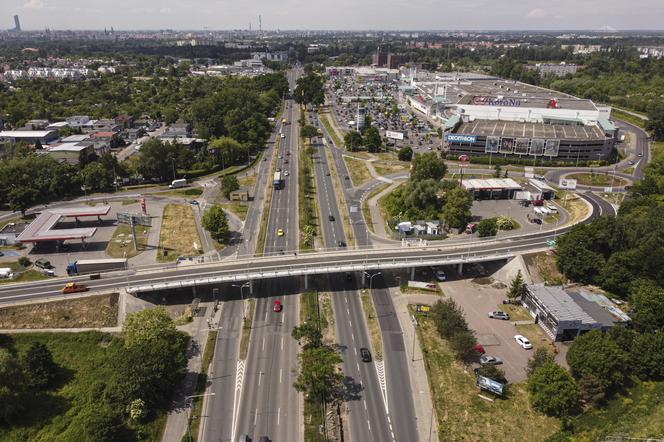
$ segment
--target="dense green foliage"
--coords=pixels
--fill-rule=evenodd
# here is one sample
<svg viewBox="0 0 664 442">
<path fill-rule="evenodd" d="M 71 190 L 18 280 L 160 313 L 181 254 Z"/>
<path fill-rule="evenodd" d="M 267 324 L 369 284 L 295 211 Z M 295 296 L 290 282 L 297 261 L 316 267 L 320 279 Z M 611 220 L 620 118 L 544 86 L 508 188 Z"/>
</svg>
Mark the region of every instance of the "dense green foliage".
<svg viewBox="0 0 664 442">
<path fill-rule="evenodd" d="M 471 210 L 473 199 L 469 192 L 460 187 L 455 187 L 445 193 L 445 201 L 442 209 L 441 216 L 442 220 L 449 226 L 453 228 L 460 229 L 464 228 L 472 218 L 472 214 Z"/>
<path fill-rule="evenodd" d="M 311 104 L 317 106 L 323 104 L 325 100 L 324 91 L 324 77 L 309 69 L 308 72 L 303 76 L 297 79 L 295 88 L 293 92 L 293 99 L 299 104 Z"/>
<path fill-rule="evenodd" d="M 230 198 L 230 193 L 234 191 L 239 189 L 240 186 L 237 177 L 234 175 L 226 175 L 221 178 L 221 185 L 220 183 L 221 192 L 227 199 Z"/>
<path fill-rule="evenodd" d="M 546 362 L 535 370 L 529 377 L 527 385 L 530 396 L 530 400 L 534 409 L 550 416 L 561 417 L 569 415 L 577 408 L 579 395 L 576 385 L 571 375 L 564 369 L 553 362 Z"/>
<path fill-rule="evenodd" d="M 471 362 L 477 360 L 478 354 L 473 347 L 477 342 L 474 334 L 466 322 L 463 311 L 452 299 L 447 299 L 436 302 L 431 309 L 430 315 L 436 326 L 439 335 L 444 339 L 448 340 L 452 349 L 459 360 L 466 362 Z"/>
<path fill-rule="evenodd" d="M 405 147 L 400 148 L 398 152 L 398 159 L 401 161 L 411 161 L 413 156 L 413 152 L 412 147 L 408 146 L 403 146 Z"/>
<path fill-rule="evenodd" d="M 485 218 L 480 221 L 477 226 L 477 232 L 479 237 L 495 236 L 498 232 L 498 228 L 496 218 Z"/>
<path fill-rule="evenodd" d="M 411 181 L 434 180 L 438 181 L 442 180 L 445 175 L 447 168 L 443 160 L 434 152 L 429 152 L 423 154 L 415 155 L 412 161 L 412 166 L 410 178 Z"/>
<path fill-rule="evenodd" d="M 208 208 L 201 219 L 201 224 L 211 235 L 213 239 L 221 243 L 227 242 L 229 231 L 227 216 L 221 207 L 217 205 L 214 205 Z"/>
</svg>

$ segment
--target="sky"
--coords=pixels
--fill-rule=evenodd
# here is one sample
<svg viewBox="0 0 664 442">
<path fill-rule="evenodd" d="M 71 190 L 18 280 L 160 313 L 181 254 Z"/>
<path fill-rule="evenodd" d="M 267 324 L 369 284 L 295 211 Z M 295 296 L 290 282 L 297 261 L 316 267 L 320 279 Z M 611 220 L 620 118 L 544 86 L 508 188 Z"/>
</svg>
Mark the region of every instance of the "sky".
<svg viewBox="0 0 664 442">
<path fill-rule="evenodd" d="M 117 30 L 177 29 L 194 30 L 248 29 L 251 22 L 252 29 L 258 29 L 258 14 L 262 15 L 263 29 L 364 30 L 561 30 L 583 29 L 595 31 L 606 26 L 620 30 L 637 29 L 664 29 L 664 0 L 401 0 L 0 0 L 0 30 L 13 27 L 13 15 L 18 13 L 23 29 L 100 29 L 113 27 Z"/>
</svg>

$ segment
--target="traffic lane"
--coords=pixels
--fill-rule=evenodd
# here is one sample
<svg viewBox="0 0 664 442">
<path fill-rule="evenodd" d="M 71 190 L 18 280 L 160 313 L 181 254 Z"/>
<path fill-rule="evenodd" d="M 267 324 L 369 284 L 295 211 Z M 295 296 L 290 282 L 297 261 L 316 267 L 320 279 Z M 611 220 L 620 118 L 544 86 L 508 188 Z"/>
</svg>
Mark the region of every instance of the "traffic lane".
<svg viewBox="0 0 664 442">
<path fill-rule="evenodd" d="M 222 304 L 222 309 L 211 369 L 208 378 L 210 385 L 206 393 L 214 393 L 214 396 L 208 396 L 201 424 L 202 428 L 203 439 L 207 441 L 217 440 L 222 441 L 231 441 L 233 436 L 231 433 L 236 404 L 234 403 L 239 343 L 241 333 L 242 321 L 243 301 L 227 301 Z"/>
</svg>

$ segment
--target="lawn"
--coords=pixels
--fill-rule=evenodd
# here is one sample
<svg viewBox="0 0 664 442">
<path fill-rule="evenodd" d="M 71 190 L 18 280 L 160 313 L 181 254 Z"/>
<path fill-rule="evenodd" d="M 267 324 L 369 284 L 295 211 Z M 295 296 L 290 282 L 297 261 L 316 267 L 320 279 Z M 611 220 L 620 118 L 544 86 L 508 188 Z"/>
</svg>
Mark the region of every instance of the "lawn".
<svg viewBox="0 0 664 442">
<path fill-rule="evenodd" d="M 0 309 L 0 329 L 27 329 L 50 328 L 79 328 L 102 327 L 112 327 L 117 325 L 118 305 L 118 293 L 70 299 L 34 304 L 5 307 Z"/>
<path fill-rule="evenodd" d="M 356 159 L 346 156 L 343 157 L 345 162 L 348 169 L 349 173 L 353 186 L 360 186 L 372 178 L 367 166 L 364 161 Z"/>
<path fill-rule="evenodd" d="M 446 342 L 440 338 L 432 321 L 418 313 L 418 334 L 421 344 L 435 411 L 440 440 L 493 441 L 543 441 L 559 428 L 558 421 L 535 412 L 530 406 L 524 383 L 509 384 L 507 397 L 490 402 L 479 397 L 479 391 L 475 385 L 475 378 L 472 372 L 455 360 L 453 353 Z"/>
<path fill-rule="evenodd" d="M 361 301 L 370 337 L 372 350 L 376 360 L 381 361 L 383 358 L 383 351 L 382 338 L 375 308 L 372 298 L 368 290 L 360 290 Z"/>
<path fill-rule="evenodd" d="M 269 218 L 270 207 L 274 189 L 272 183 L 268 179 L 268 186 L 265 195 L 258 236 L 256 242 L 256 246 L 255 251 L 257 256 L 262 256 L 265 247 L 266 231 Z M 276 169 L 277 159 L 278 157 L 276 153 L 279 152 L 280 144 L 280 138 L 275 143 L 273 156 L 272 156 L 270 168 L 270 176 Z"/>
<path fill-rule="evenodd" d="M 644 128 L 647 120 L 638 117 L 627 113 L 615 108 L 611 109 L 611 114 L 614 118 L 626 121 L 639 127 Z"/>
<path fill-rule="evenodd" d="M 534 265 L 542 281 L 548 285 L 560 285 L 565 283 L 566 279 L 562 273 L 558 270 L 555 257 L 553 254 L 544 252 L 531 255 L 527 255 L 525 259 L 530 260 Z"/>
<path fill-rule="evenodd" d="M 539 325 L 534 323 L 532 324 L 517 324 L 516 327 L 518 333 L 526 337 L 532 344 L 535 349 L 540 348 L 544 348 L 550 351 L 550 352 L 554 352 L 555 346 L 554 347 L 550 338 L 549 338 Z"/>
<path fill-rule="evenodd" d="M 336 147 L 343 148 L 343 142 L 339 137 L 335 129 L 333 128 L 329 118 L 329 113 L 320 113 L 319 115 L 321 123 L 322 123 L 331 138 Z"/>
<path fill-rule="evenodd" d="M 525 321 L 527 320 L 532 321 L 533 319 L 531 315 L 525 310 L 525 308 L 519 305 L 505 304 L 500 304 L 496 306 L 496 310 L 501 310 L 509 314 L 510 318 L 510 321 Z"/>
<path fill-rule="evenodd" d="M 118 225 L 112 237 L 108 243 L 105 253 L 112 258 L 130 258 L 135 256 L 144 251 L 147 246 L 149 227 L 141 226 L 135 226 L 138 249 L 134 248 L 130 226 L 122 224 L 123 225 Z"/>
<path fill-rule="evenodd" d="M 248 208 L 248 203 L 234 201 L 236 202 L 221 204 L 224 209 L 230 211 L 243 221 L 245 221 L 247 216 Z"/>
<path fill-rule="evenodd" d="M 238 177 L 238 182 L 240 186 L 249 189 L 253 189 L 256 183 L 257 179 L 257 173 L 254 173 L 240 177 Z"/>
<path fill-rule="evenodd" d="M 372 189 L 367 195 L 364 199 L 362 203 L 362 211 L 366 224 L 371 232 L 375 232 L 374 224 L 374 220 L 372 219 L 371 212 L 368 205 L 368 201 L 375 196 L 390 186 L 389 182 L 378 186 Z M 381 212 L 381 214 L 384 207 L 380 206 Z M 380 201 L 377 203 L 380 205 Z"/>
<path fill-rule="evenodd" d="M 160 233 L 159 247 L 157 258 L 158 262 L 165 262 L 174 261 L 180 256 L 193 256 L 199 253 L 194 246 L 195 243 L 200 251 L 202 244 L 196 228 L 193 211 L 190 205 L 168 204 L 164 209 Z"/>
<path fill-rule="evenodd" d="M 571 192 L 567 192 L 566 198 L 563 196 L 561 201 L 558 201 L 560 206 L 564 208 L 569 214 L 567 225 L 575 224 L 583 220 L 589 213 L 590 209 L 587 203 L 577 195 Z"/>
<path fill-rule="evenodd" d="M 0 426 L 0 441 L 85 441 L 85 429 L 90 417 L 90 412 L 94 410 L 100 400 L 96 395 L 105 381 L 114 376 L 114 366 L 123 353 L 122 341 L 109 334 L 98 332 L 86 332 L 84 333 L 36 333 L 11 335 L 6 337 L 21 355 L 35 342 L 43 342 L 51 351 L 55 361 L 61 368 L 56 381 L 56 388 L 48 392 L 27 396 L 24 404 L 26 412 L 19 415 L 13 426 Z M 161 440 L 166 413 L 161 411 L 138 429 L 145 435 L 142 439 L 152 441 Z"/>
<path fill-rule="evenodd" d="M 189 188 L 159 192 L 152 195 L 159 197 L 160 196 L 169 196 L 187 198 L 194 198 L 199 196 L 203 194 L 203 189 L 199 187 L 191 187 Z"/>
<path fill-rule="evenodd" d="M 243 323 L 240 345 L 240 354 L 239 356 L 240 360 L 246 359 L 247 355 L 250 337 L 253 321 L 254 312 L 255 308 L 255 302 L 256 302 L 254 298 L 250 298 L 245 300 L 246 306 L 246 314 Z"/>
<path fill-rule="evenodd" d="M 0 267 L 6 267 L 10 268 L 15 275 L 14 279 L 6 279 L 4 278 L 0 279 L 0 284 L 5 284 L 37 281 L 42 280 L 50 278 L 39 271 L 33 268 L 26 268 L 22 266 L 16 261 L 11 261 L 9 262 L 4 262 L 0 263 Z"/>
<path fill-rule="evenodd" d="M 26 215 L 26 217 L 21 217 L 19 216 L 7 219 L 0 221 L 0 230 L 6 226 L 7 224 L 14 223 L 29 223 L 33 220 L 35 219 L 36 215 L 32 214 L 30 215 Z"/>
<path fill-rule="evenodd" d="M 383 176 L 388 175 L 399 172 L 405 171 L 409 169 L 409 163 L 403 162 L 378 161 L 373 163 L 374 168 L 379 175 Z"/>
<path fill-rule="evenodd" d="M 619 177 L 615 177 L 607 173 L 577 173 L 575 174 L 566 175 L 566 178 L 571 179 L 577 179 L 578 184 L 587 186 L 606 187 L 611 186 L 615 187 L 627 184 L 625 180 Z"/>
</svg>

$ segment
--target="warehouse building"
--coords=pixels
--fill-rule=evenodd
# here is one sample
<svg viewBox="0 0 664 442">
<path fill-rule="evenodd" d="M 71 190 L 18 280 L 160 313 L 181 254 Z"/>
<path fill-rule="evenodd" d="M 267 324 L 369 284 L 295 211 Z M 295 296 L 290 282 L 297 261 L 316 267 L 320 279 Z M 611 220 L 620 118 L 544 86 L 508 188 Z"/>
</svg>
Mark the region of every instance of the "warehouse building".
<svg viewBox="0 0 664 442">
<path fill-rule="evenodd" d="M 527 291 L 520 301 L 550 338 L 555 341 L 568 341 L 588 331 L 597 329 L 606 331 L 618 324 L 624 324 L 630 321 L 629 317 L 604 296 L 581 290 L 566 290 L 561 286 L 546 286 L 542 284 L 527 285 Z"/>
</svg>

